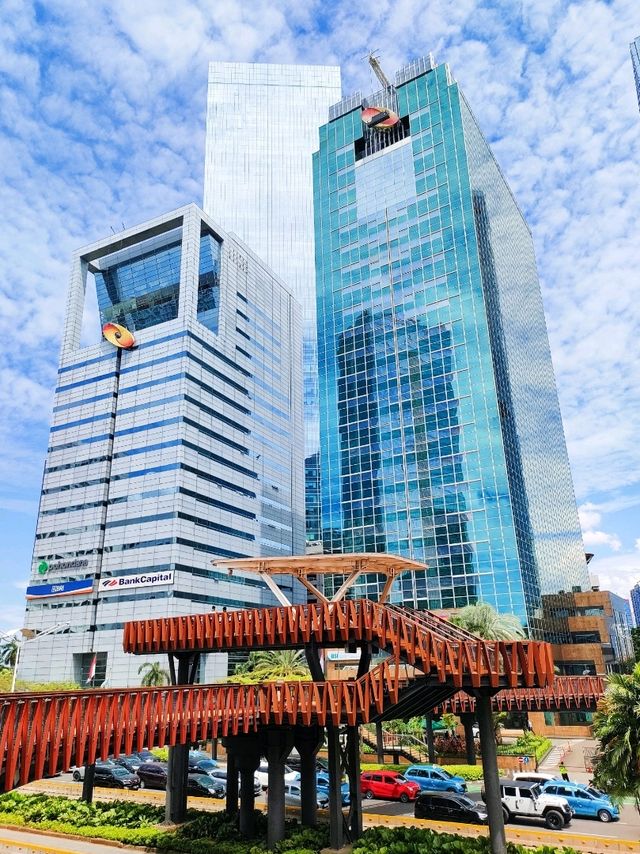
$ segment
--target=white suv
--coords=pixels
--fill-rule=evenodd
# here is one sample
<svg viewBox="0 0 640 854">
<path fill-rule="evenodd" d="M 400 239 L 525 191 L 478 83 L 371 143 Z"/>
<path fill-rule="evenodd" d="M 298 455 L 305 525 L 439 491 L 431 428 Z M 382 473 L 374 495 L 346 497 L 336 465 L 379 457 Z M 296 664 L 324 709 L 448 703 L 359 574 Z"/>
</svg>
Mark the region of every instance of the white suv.
<svg viewBox="0 0 640 854">
<path fill-rule="evenodd" d="M 500 779 L 500 783 L 504 817 L 505 823 L 516 817 L 543 819 L 548 829 L 559 830 L 570 824 L 573 813 L 566 799 L 558 796 L 549 795 L 541 791 L 539 783 L 519 780 Z"/>
<path fill-rule="evenodd" d="M 268 785 L 268 765 L 266 762 L 262 762 L 255 773 L 255 776 L 264 790 Z M 300 773 L 293 770 L 289 766 L 285 765 L 284 768 L 284 779 L 286 783 L 291 783 L 300 779 Z"/>
</svg>

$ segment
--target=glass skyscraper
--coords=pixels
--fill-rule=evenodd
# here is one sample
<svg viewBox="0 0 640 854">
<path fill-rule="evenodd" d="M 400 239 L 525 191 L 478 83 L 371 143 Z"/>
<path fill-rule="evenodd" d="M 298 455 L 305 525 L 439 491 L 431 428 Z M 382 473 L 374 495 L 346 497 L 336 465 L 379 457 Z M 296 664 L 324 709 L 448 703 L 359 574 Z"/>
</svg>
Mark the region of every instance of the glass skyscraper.
<svg viewBox="0 0 640 854">
<path fill-rule="evenodd" d="M 638 101 L 640 108 L 640 35 L 631 43 L 630 47 L 631 57 Z"/>
<path fill-rule="evenodd" d="M 588 587 L 588 578 L 550 353 L 531 235 L 500 170 L 449 68 L 424 58 L 397 72 L 394 85 L 365 98 L 358 92 L 331 107 L 314 164 L 321 451 L 319 463 L 323 538 L 326 551 L 390 551 L 428 562 L 428 572 L 403 576 L 394 592 L 397 600 L 422 608 L 457 608 L 480 599 L 519 616 L 534 634 L 542 634 L 541 593 Z M 375 595 L 371 581 L 360 592 Z"/>
<path fill-rule="evenodd" d="M 632 589 L 630 593 L 631 606 L 636 627 L 640 627 L 640 582 L 638 582 Z"/>
<path fill-rule="evenodd" d="M 29 681 L 71 681 L 85 684 L 95 668 L 93 684 L 138 685 L 140 662 L 122 651 L 122 626 L 127 620 L 196 613 L 216 608 L 274 604 L 275 599 L 259 580 L 241 572 L 230 574 L 210 566 L 218 558 L 301 553 L 304 547 L 302 377 L 302 319 L 300 306 L 280 280 L 241 242 L 223 231 L 193 204 L 80 250 L 73 258 L 68 304 L 27 599 L 26 628 L 36 633 L 59 625 L 64 631 L 32 640 L 24 646 L 19 676 Z M 94 344 L 80 346 L 85 289 L 95 282 L 100 318 L 90 318 Z M 123 326 L 136 337 L 134 349 L 120 349 L 100 337 L 101 324 Z M 208 656 L 202 665 L 201 682 L 227 676 L 226 656 Z"/>
<path fill-rule="evenodd" d="M 304 310 L 304 386 L 307 525 L 307 540 L 318 540 L 319 497 L 317 492 L 318 430 L 315 277 L 314 259 L 312 153 L 318 149 L 318 128 L 325 121 L 328 109 L 341 96 L 339 67 L 330 66 L 212 62 L 209 71 L 205 164 L 204 209 L 214 220 L 246 242 L 290 288 Z"/>
</svg>

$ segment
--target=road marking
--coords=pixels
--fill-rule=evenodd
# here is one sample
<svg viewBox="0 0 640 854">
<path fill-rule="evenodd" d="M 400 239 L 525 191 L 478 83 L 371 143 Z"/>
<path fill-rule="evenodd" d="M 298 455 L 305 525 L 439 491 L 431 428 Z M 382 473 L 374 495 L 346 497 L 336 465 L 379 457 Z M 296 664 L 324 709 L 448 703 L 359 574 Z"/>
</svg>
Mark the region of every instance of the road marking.
<svg viewBox="0 0 640 854">
<path fill-rule="evenodd" d="M 0 844 L 18 848 L 24 848 L 41 852 L 47 852 L 50 854 L 77 854 L 76 849 L 66 849 L 50 846 L 52 845 L 42 845 L 28 841 L 13 840 L 2 837 L 0 837 Z"/>
</svg>

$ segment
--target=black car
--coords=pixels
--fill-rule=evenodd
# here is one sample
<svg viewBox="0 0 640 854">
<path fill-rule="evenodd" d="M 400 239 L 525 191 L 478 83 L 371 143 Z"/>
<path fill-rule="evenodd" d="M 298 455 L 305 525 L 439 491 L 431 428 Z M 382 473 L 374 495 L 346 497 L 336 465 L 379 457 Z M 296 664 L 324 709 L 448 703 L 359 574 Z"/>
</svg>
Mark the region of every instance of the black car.
<svg viewBox="0 0 640 854">
<path fill-rule="evenodd" d="M 448 820 L 460 822 L 486 824 L 488 819 L 485 805 L 474 801 L 466 795 L 443 792 L 424 792 L 419 795 L 415 802 L 414 814 L 416 818 L 439 820 Z"/>
<path fill-rule="evenodd" d="M 97 784 L 97 777 L 99 769 L 110 768 L 117 767 L 114 761 L 110 759 L 105 760 L 98 760 L 95 764 L 96 773 L 95 780 L 95 784 Z M 73 781 L 80 782 L 84 781 L 85 771 L 86 766 L 82 766 L 74 768 L 72 775 Z"/>
<path fill-rule="evenodd" d="M 95 786 L 103 787 L 124 788 L 134 790 L 140 788 L 141 782 L 137 775 L 132 773 L 122 766 L 116 765 L 96 765 L 94 781 Z"/>
<path fill-rule="evenodd" d="M 135 754 L 123 755 L 111 760 L 117 765 L 123 767 L 132 773 L 136 773 L 140 766 L 146 761 L 134 753 Z"/>
<path fill-rule="evenodd" d="M 190 757 L 189 762 L 189 772 L 192 772 L 204 774 L 209 774 L 218 768 L 218 763 L 210 759 L 211 758 L 192 760 Z"/>
<path fill-rule="evenodd" d="M 187 783 L 187 794 L 196 796 L 205 797 L 224 798 L 226 793 L 226 787 L 219 781 L 203 773 L 189 773 Z"/>
<path fill-rule="evenodd" d="M 147 788 L 166 789 L 167 781 L 167 764 L 156 761 L 154 762 L 146 762 L 141 765 L 136 773 L 140 780 L 140 788 Z"/>
</svg>

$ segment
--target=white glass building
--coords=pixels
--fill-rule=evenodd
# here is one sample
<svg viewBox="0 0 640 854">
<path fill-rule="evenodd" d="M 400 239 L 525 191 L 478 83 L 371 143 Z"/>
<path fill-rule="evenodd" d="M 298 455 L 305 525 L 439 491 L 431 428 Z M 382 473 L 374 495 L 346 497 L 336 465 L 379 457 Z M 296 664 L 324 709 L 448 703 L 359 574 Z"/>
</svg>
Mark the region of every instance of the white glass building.
<svg viewBox="0 0 640 854">
<path fill-rule="evenodd" d="M 218 608 L 274 604 L 274 597 L 255 576 L 219 571 L 210 561 L 227 557 L 297 554 L 303 550 L 304 530 L 301 308 L 287 288 L 248 248 L 215 224 L 193 204 L 79 250 L 73 258 L 67 311 L 49 445 L 44 474 L 25 624 L 37 637 L 24 645 L 18 677 L 30 681 L 70 681 L 86 684 L 95 669 L 94 685 L 124 686 L 140 684 L 140 660 L 122 652 L 122 627 L 127 620 L 196 613 Z M 94 320 L 94 344 L 81 347 L 81 330 L 86 287 L 94 282 L 101 321 Z M 101 338 L 99 325 L 110 322 L 123 326 L 135 335 L 135 347 L 124 350 Z M 228 675 L 226 656 L 208 656 L 202 664 L 201 682 Z M 37 633 L 62 624 L 65 631 L 38 638 Z"/>
<path fill-rule="evenodd" d="M 308 539 L 319 539 L 319 508 L 317 490 L 318 414 L 312 156 L 319 146 L 318 127 L 326 122 L 329 106 L 341 98 L 340 68 L 330 66 L 263 64 L 213 62 L 209 66 L 205 167 L 204 209 L 214 220 L 246 242 L 290 288 L 303 307 L 304 323 L 304 394 L 307 470 Z"/>
</svg>

